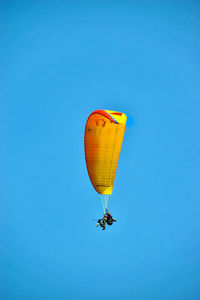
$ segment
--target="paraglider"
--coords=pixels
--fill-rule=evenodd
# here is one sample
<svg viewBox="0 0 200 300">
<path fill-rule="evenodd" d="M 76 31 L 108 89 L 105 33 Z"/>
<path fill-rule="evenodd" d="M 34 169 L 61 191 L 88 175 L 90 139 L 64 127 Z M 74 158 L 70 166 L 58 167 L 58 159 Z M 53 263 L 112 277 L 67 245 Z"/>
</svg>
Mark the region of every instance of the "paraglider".
<svg viewBox="0 0 200 300">
<path fill-rule="evenodd" d="M 112 225 L 113 223 L 110 218 L 110 224 L 108 224 L 108 218 L 104 218 L 107 211 L 108 201 L 109 198 L 112 193 L 119 156 L 123 140 L 127 117 L 124 113 L 114 111 L 106 110 L 96 110 L 89 115 L 85 128 L 84 147 L 85 145 L 85 157 L 88 173 L 92 184 L 94 188 L 101 196 L 103 207 L 104 213 L 104 217 L 98 220 L 105 220 L 105 224 Z M 104 227 L 103 221 L 98 223 Z"/>
<path fill-rule="evenodd" d="M 97 228 L 100 225 L 103 229 L 101 230 L 105 230 L 106 226 L 106 224 L 110 226 L 111 224 L 112 226 L 113 222 L 116 222 L 116 218 L 115 220 L 106 208 L 106 212 L 103 217 L 104 218 L 98 219 L 96 226 Z"/>
</svg>

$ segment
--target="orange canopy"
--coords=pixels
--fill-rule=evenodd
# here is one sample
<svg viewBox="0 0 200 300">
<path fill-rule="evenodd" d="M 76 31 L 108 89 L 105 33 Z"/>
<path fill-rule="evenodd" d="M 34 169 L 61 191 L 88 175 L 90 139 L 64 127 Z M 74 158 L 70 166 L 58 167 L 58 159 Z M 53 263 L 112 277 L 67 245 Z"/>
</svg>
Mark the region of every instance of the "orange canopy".
<svg viewBox="0 0 200 300">
<path fill-rule="evenodd" d="M 90 114 L 86 124 L 85 131 L 85 136 L 84 140 L 85 144 L 85 156 L 87 167 L 88 173 L 93 186 L 97 192 L 103 195 L 108 195 L 112 194 L 113 187 L 114 183 L 116 170 L 120 152 L 124 134 L 127 116 L 123 113 L 106 110 L 96 110 Z"/>
</svg>

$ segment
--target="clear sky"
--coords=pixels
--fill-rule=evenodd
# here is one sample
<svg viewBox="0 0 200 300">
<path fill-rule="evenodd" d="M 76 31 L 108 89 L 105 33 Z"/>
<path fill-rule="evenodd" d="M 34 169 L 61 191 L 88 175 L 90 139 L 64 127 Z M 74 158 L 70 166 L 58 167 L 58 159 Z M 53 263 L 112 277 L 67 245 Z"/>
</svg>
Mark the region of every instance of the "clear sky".
<svg viewBox="0 0 200 300">
<path fill-rule="evenodd" d="M 1 300 L 62 300 L 66 299 L 153 300 L 200 300 L 200 201 L 199 181 L 200 173 L 200 142 L 199 138 L 200 120 L 200 1 L 133 1 L 78 1 L 42 0 L 10 1 L 0 2 L 1 18 L 1 92 L 1 136 L 0 249 Z M 108 109 L 126 113 L 134 122 L 127 127 L 118 166 L 112 198 L 109 204 L 109 209 L 118 222 L 104 232 L 97 228 L 93 219 L 103 215 L 99 196 L 92 187 L 86 169 L 84 154 L 84 128 L 88 115 L 95 109 Z"/>
</svg>

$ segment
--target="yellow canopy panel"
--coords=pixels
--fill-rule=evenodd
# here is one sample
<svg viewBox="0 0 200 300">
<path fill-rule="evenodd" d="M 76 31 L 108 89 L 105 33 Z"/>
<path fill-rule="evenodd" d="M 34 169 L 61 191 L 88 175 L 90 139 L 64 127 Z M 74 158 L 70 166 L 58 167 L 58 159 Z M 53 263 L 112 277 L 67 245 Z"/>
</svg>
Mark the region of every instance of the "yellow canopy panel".
<svg viewBox="0 0 200 300">
<path fill-rule="evenodd" d="M 124 135 L 125 127 L 127 118 L 125 114 L 123 113 L 107 110 L 96 110 L 90 114 L 86 124 L 85 131 L 85 136 L 84 140 L 85 146 L 85 156 L 88 173 L 93 186 L 97 192 L 103 195 L 108 195 L 112 194 L 116 170 L 120 152 Z"/>
</svg>

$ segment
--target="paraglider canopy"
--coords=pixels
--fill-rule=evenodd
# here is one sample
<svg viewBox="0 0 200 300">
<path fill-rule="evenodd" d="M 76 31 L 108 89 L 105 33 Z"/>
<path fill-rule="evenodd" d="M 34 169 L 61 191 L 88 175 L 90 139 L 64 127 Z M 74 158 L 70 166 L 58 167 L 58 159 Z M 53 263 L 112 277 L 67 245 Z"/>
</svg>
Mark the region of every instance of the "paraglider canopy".
<svg viewBox="0 0 200 300">
<path fill-rule="evenodd" d="M 104 195 L 104 209 L 108 208 L 107 207 L 108 195 L 111 195 L 112 193 L 118 161 L 123 139 L 127 116 L 123 113 L 114 111 L 106 110 L 97 110 L 92 112 L 88 118 L 85 129 L 85 136 L 84 140 L 85 146 L 85 156 L 88 173 L 91 181 L 94 188 L 99 194 Z"/>
</svg>

